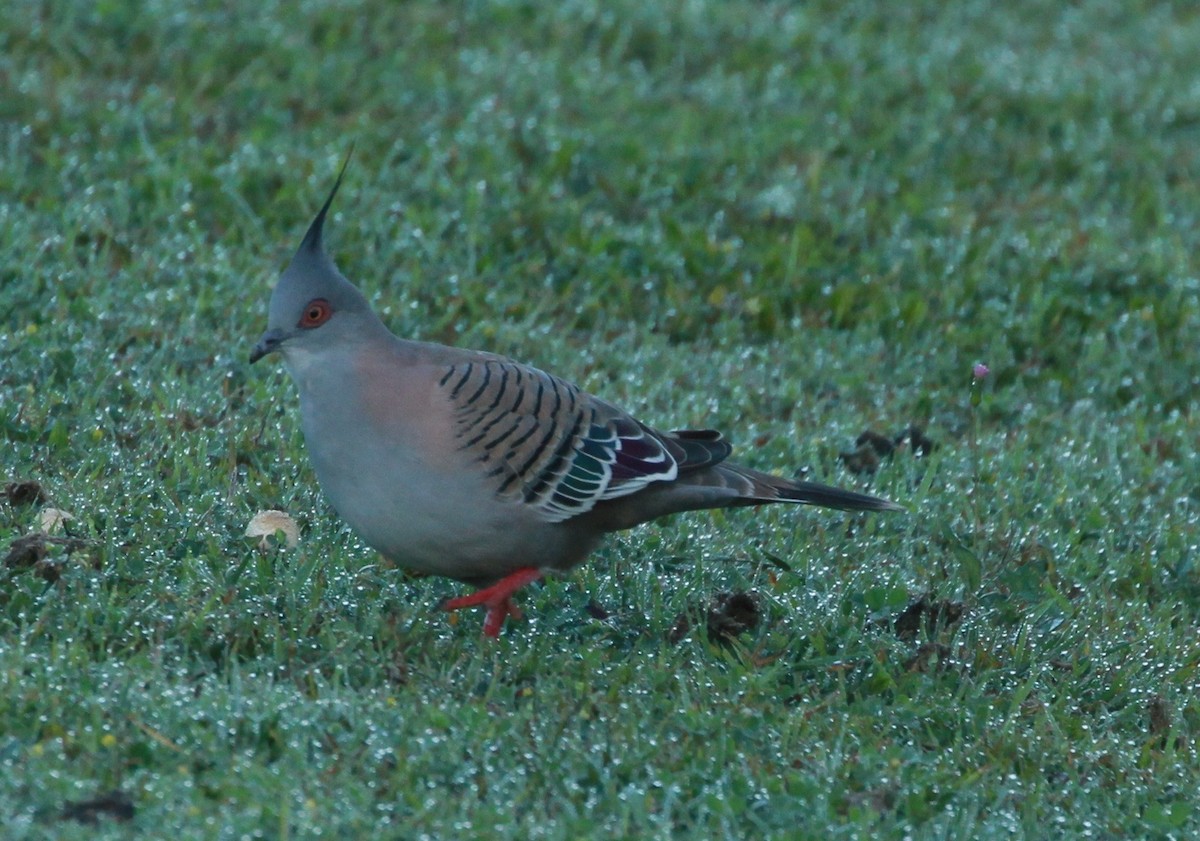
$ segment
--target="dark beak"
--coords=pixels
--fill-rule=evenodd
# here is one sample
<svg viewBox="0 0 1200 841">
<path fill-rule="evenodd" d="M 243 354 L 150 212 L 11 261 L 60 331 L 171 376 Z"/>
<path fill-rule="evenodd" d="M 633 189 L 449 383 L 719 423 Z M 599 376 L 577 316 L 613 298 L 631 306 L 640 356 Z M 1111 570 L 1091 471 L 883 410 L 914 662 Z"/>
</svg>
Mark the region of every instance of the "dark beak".
<svg viewBox="0 0 1200 841">
<path fill-rule="evenodd" d="M 284 337 L 280 330 L 268 330 L 260 339 L 251 352 L 249 359 L 250 363 L 254 363 L 263 357 L 280 349 Z"/>
</svg>

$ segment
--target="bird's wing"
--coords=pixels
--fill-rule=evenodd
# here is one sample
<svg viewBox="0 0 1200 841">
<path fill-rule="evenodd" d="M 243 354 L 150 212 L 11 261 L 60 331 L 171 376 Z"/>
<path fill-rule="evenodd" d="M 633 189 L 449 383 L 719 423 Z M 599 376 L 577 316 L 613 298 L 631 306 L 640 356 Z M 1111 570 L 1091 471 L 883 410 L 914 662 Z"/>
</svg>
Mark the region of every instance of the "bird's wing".
<svg viewBox="0 0 1200 841">
<path fill-rule="evenodd" d="M 444 367 L 438 385 L 452 406 L 458 446 L 493 484 L 498 496 L 532 507 L 547 522 L 559 522 L 587 512 L 599 502 L 633 494 L 652 483 L 673 481 L 682 473 L 720 462 L 730 451 L 718 433 L 705 430 L 661 434 L 613 406 L 546 372 L 505 359 L 480 355 Z"/>
</svg>

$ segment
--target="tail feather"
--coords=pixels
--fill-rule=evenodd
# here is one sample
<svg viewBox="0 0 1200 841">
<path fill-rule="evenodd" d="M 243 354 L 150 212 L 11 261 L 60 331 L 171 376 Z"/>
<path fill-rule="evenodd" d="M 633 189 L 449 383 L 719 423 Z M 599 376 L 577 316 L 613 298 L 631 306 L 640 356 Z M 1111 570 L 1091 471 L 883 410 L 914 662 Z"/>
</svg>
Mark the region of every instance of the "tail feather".
<svg viewBox="0 0 1200 841">
<path fill-rule="evenodd" d="M 790 502 L 848 511 L 904 511 L 903 506 L 875 496 L 814 482 L 789 480 L 783 477 L 765 473 L 735 464 L 723 463 L 707 472 L 737 495 L 726 503 L 731 506 L 740 506 L 779 502 Z"/>
<path fill-rule="evenodd" d="M 717 430 L 676 430 L 660 437 L 679 465 L 679 478 L 666 490 L 653 486 L 641 492 L 640 501 L 659 496 L 670 512 L 700 508 L 744 506 L 778 502 L 791 502 L 848 511 L 904 511 L 903 506 L 875 496 L 813 482 L 791 480 L 724 461 L 733 449 Z"/>
<path fill-rule="evenodd" d="M 623 529 L 666 515 L 702 509 L 737 507 L 776 503 L 804 504 L 848 511 L 906 511 L 904 507 L 883 498 L 813 482 L 792 480 L 724 462 L 689 473 L 672 482 L 654 483 L 633 495 L 603 502 L 595 507 L 593 516 L 601 529 L 607 531 Z"/>
<path fill-rule="evenodd" d="M 797 482 L 775 487 L 777 495 L 773 501 L 788 501 L 847 511 L 905 511 L 904 507 L 883 498 L 812 482 Z"/>
</svg>

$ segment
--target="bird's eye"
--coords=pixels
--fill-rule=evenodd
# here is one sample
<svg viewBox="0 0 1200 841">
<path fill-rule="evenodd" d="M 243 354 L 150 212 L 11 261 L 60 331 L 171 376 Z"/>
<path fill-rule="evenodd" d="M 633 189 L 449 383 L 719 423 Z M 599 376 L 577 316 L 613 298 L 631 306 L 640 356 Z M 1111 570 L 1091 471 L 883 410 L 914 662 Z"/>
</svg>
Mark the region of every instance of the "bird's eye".
<svg viewBox="0 0 1200 841">
<path fill-rule="evenodd" d="M 326 322 L 331 316 L 333 311 L 329 302 L 324 299 L 313 299 L 305 307 L 298 325 L 302 328 L 315 328 Z"/>
</svg>

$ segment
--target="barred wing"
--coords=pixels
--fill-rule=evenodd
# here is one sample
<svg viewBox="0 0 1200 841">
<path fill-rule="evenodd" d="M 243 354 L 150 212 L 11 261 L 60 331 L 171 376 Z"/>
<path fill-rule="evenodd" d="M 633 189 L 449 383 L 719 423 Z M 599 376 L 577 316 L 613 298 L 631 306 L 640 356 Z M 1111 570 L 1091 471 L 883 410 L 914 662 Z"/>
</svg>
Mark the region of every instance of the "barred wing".
<svg viewBox="0 0 1200 841">
<path fill-rule="evenodd" d="M 545 372 L 507 360 L 483 357 L 449 366 L 438 381 L 453 406 L 458 444 L 494 482 L 497 495 L 534 507 L 548 522 L 559 522 L 591 510 L 598 502 L 632 494 L 652 483 L 673 481 L 682 473 L 719 462 L 729 453 L 729 446 L 713 431 L 686 431 L 666 435 L 653 430 L 622 411 Z"/>
</svg>

